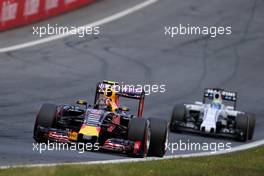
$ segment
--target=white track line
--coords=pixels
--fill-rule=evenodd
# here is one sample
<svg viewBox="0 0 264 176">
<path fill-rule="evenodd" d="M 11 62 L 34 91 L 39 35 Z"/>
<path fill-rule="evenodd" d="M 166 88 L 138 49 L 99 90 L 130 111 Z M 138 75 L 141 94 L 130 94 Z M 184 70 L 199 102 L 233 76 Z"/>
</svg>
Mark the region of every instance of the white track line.
<svg viewBox="0 0 264 176">
<path fill-rule="evenodd" d="M 226 154 L 240 151 L 252 148 L 262 146 L 260 145 L 264 145 L 264 140 L 261 140 L 242 145 L 235 147 L 230 150 L 226 151 L 208 152 L 195 153 L 178 155 L 174 155 L 166 156 L 162 158 L 150 157 L 142 159 L 135 158 L 133 159 L 120 159 L 114 160 L 94 161 L 83 162 L 65 163 L 59 163 L 39 164 L 20 165 L 8 166 L 0 166 L 0 169 L 16 168 L 20 168 L 25 167 L 23 168 L 42 167 L 48 167 L 66 165 L 86 165 L 105 164 L 111 164 L 130 163 L 141 162 L 152 161 L 169 159 L 182 158 L 198 157 L 207 156 L 213 156 L 222 154 Z"/>
<path fill-rule="evenodd" d="M 78 27 L 80 28 L 89 27 L 96 27 L 113 21 L 117 20 L 130 14 L 140 10 L 160 0 L 146 0 L 144 2 L 125 10 L 110 16 L 83 26 Z M 34 41 L 26 42 L 28 43 L 19 44 L 7 47 L 1 48 L 0 49 L 0 53 L 4 53 L 30 47 L 37 45 L 43 44 L 49 42 L 67 37 L 71 35 L 73 31 L 69 31 L 68 33 L 60 34 L 61 35 L 56 35 L 41 39 Z"/>
</svg>

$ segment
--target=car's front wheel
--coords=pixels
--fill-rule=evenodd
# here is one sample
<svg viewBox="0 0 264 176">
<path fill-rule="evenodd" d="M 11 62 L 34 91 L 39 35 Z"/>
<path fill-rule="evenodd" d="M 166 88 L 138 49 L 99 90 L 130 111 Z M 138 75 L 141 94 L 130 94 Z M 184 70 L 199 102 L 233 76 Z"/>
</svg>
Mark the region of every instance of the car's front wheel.
<svg viewBox="0 0 264 176">
<path fill-rule="evenodd" d="M 135 119 L 131 119 L 128 126 L 128 140 L 134 141 L 136 142 L 140 141 L 141 142 L 140 147 L 137 153 L 135 154 L 142 158 L 147 156 L 149 150 L 151 134 L 150 129 L 150 123 L 148 119 L 140 118 L 133 118 Z"/>
<path fill-rule="evenodd" d="M 34 127 L 34 134 L 33 138 L 34 138 L 36 142 L 46 142 L 41 133 L 39 130 L 39 127 L 49 128 L 50 127 L 56 127 L 56 120 L 57 106 L 53 104 L 49 104 L 47 103 L 42 105 L 36 118 L 35 124 Z"/>
<path fill-rule="evenodd" d="M 238 140 L 243 142 L 247 141 L 249 133 L 249 120 L 247 115 L 243 114 L 238 114 L 236 118 L 236 129 L 240 131 L 240 133 L 238 137 Z"/>
<path fill-rule="evenodd" d="M 174 132 L 179 132 L 181 131 L 177 129 L 177 126 L 173 125 L 176 123 L 180 123 L 185 121 L 185 119 L 186 109 L 184 104 L 180 104 L 175 106 L 174 106 L 171 117 L 170 124 L 170 130 Z"/>
<path fill-rule="evenodd" d="M 165 155 L 167 146 L 168 144 L 168 124 L 166 120 L 155 118 L 149 118 L 150 124 L 151 137 L 150 141 L 149 154 L 147 155 L 151 156 L 162 157 Z"/>
<path fill-rule="evenodd" d="M 255 121 L 255 115 L 253 114 L 248 114 L 249 128 L 248 135 L 248 139 L 250 140 L 254 139 L 253 138 L 255 127 L 255 123 L 256 119 Z"/>
</svg>

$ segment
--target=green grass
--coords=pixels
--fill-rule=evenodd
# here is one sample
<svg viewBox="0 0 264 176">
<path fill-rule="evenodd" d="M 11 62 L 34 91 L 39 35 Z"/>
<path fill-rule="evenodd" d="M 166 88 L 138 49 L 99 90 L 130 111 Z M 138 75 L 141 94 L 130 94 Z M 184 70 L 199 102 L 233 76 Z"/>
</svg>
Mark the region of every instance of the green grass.
<svg viewBox="0 0 264 176">
<path fill-rule="evenodd" d="M 79 165 L 48 167 L 24 168 L 13 168 L 2 170 L 0 170 L 0 176 L 4 175 L 17 176 L 15 175 L 26 176 L 95 176 L 152 176 L 150 175 L 159 176 L 167 176 L 177 175 L 181 176 L 185 175 L 190 176 L 264 176 L 264 146 L 246 151 L 216 156 L 191 158 L 183 158 L 159 161 L 142 162 L 134 163 L 117 164 L 95 165 Z"/>
</svg>

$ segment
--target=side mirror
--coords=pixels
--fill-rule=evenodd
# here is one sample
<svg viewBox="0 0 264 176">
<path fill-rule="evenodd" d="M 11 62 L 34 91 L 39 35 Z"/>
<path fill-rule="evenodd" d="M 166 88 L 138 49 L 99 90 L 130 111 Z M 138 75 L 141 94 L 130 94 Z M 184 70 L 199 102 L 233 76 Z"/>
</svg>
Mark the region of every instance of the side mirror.
<svg viewBox="0 0 264 176">
<path fill-rule="evenodd" d="M 234 110 L 234 107 L 230 106 L 226 106 L 226 109 L 229 110 Z"/>
<path fill-rule="evenodd" d="M 195 101 L 195 104 L 198 105 L 203 105 L 203 103 L 199 101 Z"/>
<path fill-rule="evenodd" d="M 125 106 L 121 107 L 120 106 L 119 110 L 128 112 L 129 110 L 129 108 Z"/>
<path fill-rule="evenodd" d="M 76 102 L 77 104 L 87 106 L 88 102 L 87 104 L 87 101 L 83 100 L 77 100 Z"/>
</svg>

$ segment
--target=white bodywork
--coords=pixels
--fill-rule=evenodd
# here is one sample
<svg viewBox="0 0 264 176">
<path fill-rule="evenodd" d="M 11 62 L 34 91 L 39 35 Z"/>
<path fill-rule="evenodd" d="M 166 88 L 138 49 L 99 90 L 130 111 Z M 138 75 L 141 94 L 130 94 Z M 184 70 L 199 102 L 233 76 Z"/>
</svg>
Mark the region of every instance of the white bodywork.
<svg viewBox="0 0 264 176">
<path fill-rule="evenodd" d="M 220 109 L 212 108 L 211 104 L 204 104 L 201 102 L 195 102 L 195 104 L 185 104 L 187 110 L 191 110 L 200 112 L 201 115 L 203 120 L 201 126 L 200 125 L 200 130 L 204 129 L 204 132 L 215 132 L 216 128 L 216 124 L 220 116 L 226 118 L 228 117 L 226 116 L 234 116 L 236 117 L 238 113 L 242 113 L 242 112 L 234 110 L 234 108 L 230 106 L 226 106 L 222 104 L 221 108 Z"/>
<path fill-rule="evenodd" d="M 205 132 L 215 131 L 216 127 L 216 123 L 220 113 L 220 110 L 214 108 L 210 108 L 207 104 L 207 106 L 205 106 L 204 112 L 203 121 L 201 125 L 200 130 L 203 129 L 204 129 Z"/>
</svg>

